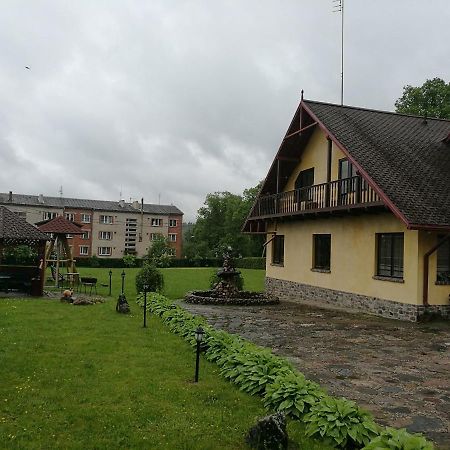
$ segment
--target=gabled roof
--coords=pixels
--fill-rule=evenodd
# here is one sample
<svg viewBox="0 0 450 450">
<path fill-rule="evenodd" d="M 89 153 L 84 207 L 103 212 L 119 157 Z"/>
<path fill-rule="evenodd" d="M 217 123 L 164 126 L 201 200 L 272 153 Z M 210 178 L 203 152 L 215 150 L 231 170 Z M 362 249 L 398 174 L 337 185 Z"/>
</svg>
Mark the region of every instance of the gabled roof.
<svg viewBox="0 0 450 450">
<path fill-rule="evenodd" d="M 450 132 L 450 120 L 427 118 L 374 110 L 332 104 L 306 100 L 302 100 L 288 130 L 259 195 L 276 192 L 276 183 L 277 159 L 282 163 L 278 167 L 280 180 L 285 181 L 299 161 L 300 152 L 306 145 L 315 126 L 319 126 L 324 132 L 347 156 L 357 168 L 361 174 L 382 198 L 386 205 L 410 228 L 416 229 L 421 228 L 450 229 L 450 144 L 446 140 Z M 299 134 L 301 120 L 304 131 Z"/>
<path fill-rule="evenodd" d="M 58 216 L 54 218 L 41 222 L 35 223 L 39 230 L 45 233 L 62 234 L 83 234 L 83 231 L 81 229 L 82 225 L 68 220 L 62 216 Z"/>
<path fill-rule="evenodd" d="M 30 224 L 22 217 L 3 206 L 0 206 L 0 241 L 7 243 L 28 244 L 48 240 L 48 237 L 34 226 Z"/>
<path fill-rule="evenodd" d="M 31 206 L 64 208 L 119 212 L 136 213 L 140 213 L 140 209 L 133 208 L 132 203 L 72 198 L 43 196 L 41 202 L 39 196 L 34 195 L 12 194 L 12 201 L 10 201 L 10 193 L 0 193 L 0 204 L 5 204 Z M 151 214 L 169 214 L 180 215 L 184 213 L 180 209 L 173 205 L 144 204 L 144 212 Z"/>
</svg>

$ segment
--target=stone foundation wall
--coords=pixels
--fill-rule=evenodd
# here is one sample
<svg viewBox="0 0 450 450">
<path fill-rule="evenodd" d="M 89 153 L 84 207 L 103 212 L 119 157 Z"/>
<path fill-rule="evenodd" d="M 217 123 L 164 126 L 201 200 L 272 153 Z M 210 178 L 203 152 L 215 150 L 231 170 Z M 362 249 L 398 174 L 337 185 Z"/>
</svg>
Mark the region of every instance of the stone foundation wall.
<svg viewBox="0 0 450 450">
<path fill-rule="evenodd" d="M 379 316 L 388 318 L 414 322 L 420 320 L 421 316 L 430 314 L 435 315 L 439 315 L 450 320 L 450 305 L 435 305 L 429 306 L 405 304 L 373 297 L 329 289 L 309 285 L 275 278 L 265 277 L 266 292 L 270 295 L 275 295 L 282 299 L 287 299 L 312 300 L 316 299 L 331 305 L 356 309 L 366 313 L 374 314 Z"/>
</svg>

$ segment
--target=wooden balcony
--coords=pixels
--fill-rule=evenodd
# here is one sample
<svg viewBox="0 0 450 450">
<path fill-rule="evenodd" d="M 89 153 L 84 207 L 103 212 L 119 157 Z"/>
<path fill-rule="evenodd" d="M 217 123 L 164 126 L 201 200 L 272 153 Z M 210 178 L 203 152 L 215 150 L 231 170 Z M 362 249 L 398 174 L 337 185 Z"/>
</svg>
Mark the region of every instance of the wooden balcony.
<svg viewBox="0 0 450 450">
<path fill-rule="evenodd" d="M 361 208 L 366 208 L 375 206 L 379 207 L 384 205 L 379 196 L 359 175 L 354 177 L 311 186 L 286 192 L 260 197 L 255 204 L 247 220 L 287 216 L 301 215 L 313 213 L 340 211 Z"/>
</svg>

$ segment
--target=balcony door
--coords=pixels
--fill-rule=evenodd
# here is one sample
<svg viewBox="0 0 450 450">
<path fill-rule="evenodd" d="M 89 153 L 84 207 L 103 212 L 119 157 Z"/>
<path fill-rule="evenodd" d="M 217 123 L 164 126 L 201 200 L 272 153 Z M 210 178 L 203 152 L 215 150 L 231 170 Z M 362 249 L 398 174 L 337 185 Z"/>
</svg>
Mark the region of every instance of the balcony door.
<svg viewBox="0 0 450 450">
<path fill-rule="evenodd" d="M 312 201 L 312 189 L 302 189 L 310 187 L 314 185 L 314 168 L 309 168 L 311 169 L 304 170 L 300 172 L 295 182 L 295 188 L 297 191 L 297 196 L 298 202 L 308 201 Z"/>
</svg>

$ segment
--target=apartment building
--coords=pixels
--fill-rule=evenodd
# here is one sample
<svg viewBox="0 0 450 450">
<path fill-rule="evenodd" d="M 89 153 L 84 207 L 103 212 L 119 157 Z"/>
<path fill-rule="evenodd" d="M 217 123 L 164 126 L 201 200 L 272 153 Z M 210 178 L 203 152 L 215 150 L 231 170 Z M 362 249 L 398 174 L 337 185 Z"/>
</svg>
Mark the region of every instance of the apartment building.
<svg viewBox="0 0 450 450">
<path fill-rule="evenodd" d="M 58 216 L 62 216 L 81 225 L 83 234 L 75 236 L 69 236 L 73 253 L 76 258 L 96 256 L 100 258 L 120 258 L 127 254 L 133 254 L 139 257 L 143 257 L 156 239 L 160 236 L 167 238 L 174 257 L 180 258 L 182 251 L 182 226 L 183 212 L 174 205 L 158 205 L 135 201 L 130 203 L 121 200 L 117 202 L 109 201 L 55 197 L 17 194 L 10 192 L 0 194 L 0 204 L 19 214 L 32 224 Z"/>
</svg>

